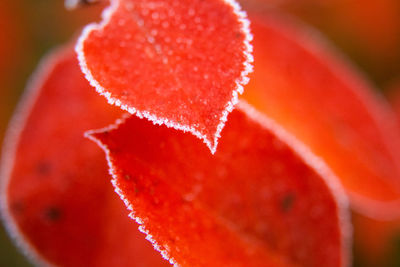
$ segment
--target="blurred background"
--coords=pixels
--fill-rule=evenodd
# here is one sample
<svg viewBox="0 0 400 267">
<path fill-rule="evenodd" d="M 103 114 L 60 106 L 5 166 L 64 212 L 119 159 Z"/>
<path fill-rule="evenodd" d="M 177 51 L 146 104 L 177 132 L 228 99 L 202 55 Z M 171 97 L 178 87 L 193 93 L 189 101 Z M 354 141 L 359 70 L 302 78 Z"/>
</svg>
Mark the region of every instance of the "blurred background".
<svg viewBox="0 0 400 267">
<path fill-rule="evenodd" d="M 98 6 L 71 11 L 65 10 L 63 0 L 0 0 L 0 75 L 0 139 L 2 144 L 5 129 L 18 101 L 31 74 L 35 69 L 39 61 L 49 50 L 71 40 L 72 37 L 77 36 L 82 26 L 97 19 L 102 7 Z M 0 266 L 32 266 L 25 258 L 14 246 L 7 235 L 4 226 L 0 225 Z"/>
<path fill-rule="evenodd" d="M 355 64 L 383 94 L 393 96 L 400 90 L 400 0 L 241 0 L 243 7 L 250 12 L 254 11 L 265 13 L 280 11 L 295 17 L 321 31 L 333 45 Z M 41 57 L 51 49 L 68 41 L 79 33 L 82 26 L 97 19 L 102 6 L 98 5 L 68 11 L 64 9 L 63 0 L 0 0 L 0 140 L 3 139 L 5 129 L 26 83 Z M 355 213 L 352 218 L 356 226 L 355 231 L 354 266 L 400 266 L 400 222 L 383 223 L 365 219 Z M 0 230 L 0 266 L 31 266 L 14 246 L 1 225 Z"/>
</svg>

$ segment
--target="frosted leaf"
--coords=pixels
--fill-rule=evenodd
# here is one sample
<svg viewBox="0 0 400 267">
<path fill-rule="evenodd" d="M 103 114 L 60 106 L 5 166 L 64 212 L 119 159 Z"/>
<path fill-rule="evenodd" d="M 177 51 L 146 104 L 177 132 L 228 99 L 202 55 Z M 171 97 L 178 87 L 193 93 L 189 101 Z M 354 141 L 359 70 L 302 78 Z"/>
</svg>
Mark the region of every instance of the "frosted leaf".
<svg viewBox="0 0 400 267">
<path fill-rule="evenodd" d="M 131 212 L 131 217 L 141 223 L 141 229 L 163 256 L 180 266 L 234 266 L 244 264 L 248 266 L 348 266 L 351 236 L 347 199 L 337 179 L 325 164 L 300 142 L 271 120 L 262 116 L 246 103 L 240 102 L 237 110 L 233 111 L 221 137 L 218 151 L 213 155 L 193 136 L 169 129 L 164 125 L 155 127 L 152 123 L 133 116 L 127 117 L 106 128 L 87 132 L 86 136 L 93 140 L 105 151 L 116 191 Z M 280 163 L 279 172 L 275 167 Z"/>
<path fill-rule="evenodd" d="M 250 41 L 252 37 L 249 30 L 249 22 L 237 3 L 232 0 L 185 0 L 181 1 L 165 0 L 150 1 L 146 0 L 113 0 L 110 7 L 103 13 L 103 21 L 99 24 L 91 24 L 85 28 L 76 47 L 81 67 L 87 78 L 100 94 L 105 96 L 111 104 L 119 106 L 123 109 L 142 118 L 146 118 L 157 124 L 164 124 L 170 127 L 191 133 L 203 140 L 214 154 L 220 134 L 228 115 L 232 111 L 239 93 L 243 92 L 243 86 L 248 80 L 247 76 L 251 69 L 252 58 Z M 127 35 L 132 37 L 127 41 Z"/>
</svg>

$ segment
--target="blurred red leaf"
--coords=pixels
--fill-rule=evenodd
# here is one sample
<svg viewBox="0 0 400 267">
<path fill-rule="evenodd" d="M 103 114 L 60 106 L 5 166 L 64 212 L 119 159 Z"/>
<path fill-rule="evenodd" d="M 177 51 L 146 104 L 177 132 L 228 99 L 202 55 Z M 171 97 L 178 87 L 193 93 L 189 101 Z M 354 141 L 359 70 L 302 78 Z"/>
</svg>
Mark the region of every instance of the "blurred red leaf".
<svg viewBox="0 0 400 267">
<path fill-rule="evenodd" d="M 386 91 L 387 95 L 387 97 L 397 116 L 399 122 L 400 124 L 400 79 L 398 79 L 389 86 Z"/>
<path fill-rule="evenodd" d="M 271 16 L 267 18 L 252 17 L 252 29 L 255 37 L 254 41 L 255 71 L 251 76 L 251 81 L 246 88 L 245 98 L 267 116 L 274 120 L 308 146 L 314 153 L 322 158 L 340 179 L 347 190 L 354 207 L 365 215 L 385 218 L 399 216 L 400 194 L 400 129 L 396 123 L 394 114 L 380 96 L 374 94 L 370 85 L 336 53 L 319 40 L 313 32 Z"/>
<path fill-rule="evenodd" d="M 132 212 L 130 216 L 139 222 L 143 231 L 148 233 L 148 237 L 167 259 L 181 266 L 276 266 L 346 266 L 348 262 L 349 228 L 345 201 L 333 176 L 320 161 L 278 127 L 242 103 L 239 111 L 233 111 L 224 129 L 217 152 L 213 156 L 197 138 L 179 131 L 173 131 L 163 126 L 155 127 L 149 122 L 133 116 L 106 129 L 90 132 L 88 136 L 105 149 L 109 162 L 114 186 Z"/>
<path fill-rule="evenodd" d="M 400 242 L 400 219 L 386 221 L 373 219 L 354 213 L 352 217 L 353 218 L 354 232 L 354 240 L 356 252 L 356 260 L 359 261 L 362 266 L 370 267 L 377 266 L 398 266 L 400 263 Z M 398 116 L 398 120 L 400 123 L 400 82 L 396 80 L 387 90 L 387 97 Z M 398 206 L 398 210 L 400 211 L 400 206 Z"/>
<path fill-rule="evenodd" d="M 380 85 L 384 85 L 396 75 L 400 70 L 400 26 L 400 1 L 396 0 L 365 0 L 363 1 L 355 0 L 247 0 L 242 0 L 243 5 L 248 10 L 252 10 L 258 12 L 262 11 L 264 15 L 268 14 L 268 10 L 277 9 L 286 14 L 291 14 L 316 27 L 320 30 L 334 42 L 337 47 L 344 51 L 367 72 L 372 79 Z"/>
<path fill-rule="evenodd" d="M 81 72 L 72 47 L 58 50 L 42 63 L 14 118 L 6 140 L 1 172 L 3 214 L 6 219 L 7 227 L 28 255 L 38 263 L 48 262 L 60 266 L 164 266 L 169 265 L 152 248 L 137 229 L 137 225 L 129 219 L 125 208 L 112 189 L 103 154 L 95 145 L 83 137 L 83 132 L 89 128 L 103 126 L 121 115 L 120 111 L 114 109 L 93 91 Z"/>
<path fill-rule="evenodd" d="M 88 79 L 98 92 L 106 97 L 109 102 L 141 117 L 145 117 L 157 124 L 162 124 L 193 133 L 204 141 L 214 153 L 219 135 L 227 116 L 237 101 L 237 94 L 242 92 L 242 85 L 247 82 L 247 75 L 251 68 L 249 64 L 251 60 L 249 41 L 251 37 L 248 28 L 248 22 L 235 1 L 211 0 L 186 0 L 182 1 L 166 0 L 149 1 L 113 0 L 110 8 L 103 13 L 103 23 L 89 25 L 84 31 L 77 46 L 81 66 Z"/>
<path fill-rule="evenodd" d="M 336 40 L 355 45 L 362 49 L 363 53 L 368 52 L 373 53 L 374 58 L 378 53 L 385 58 L 393 56 L 393 52 L 397 52 L 397 45 L 400 40 L 400 24 L 399 11 L 400 5 L 398 1 L 394 0 L 365 0 L 362 3 L 356 0 L 327 0 L 323 1 L 315 0 L 242 0 L 245 6 L 262 8 L 273 7 L 277 7 L 298 16 L 307 21 L 318 26 L 326 31 L 330 35 L 334 35 Z"/>
</svg>

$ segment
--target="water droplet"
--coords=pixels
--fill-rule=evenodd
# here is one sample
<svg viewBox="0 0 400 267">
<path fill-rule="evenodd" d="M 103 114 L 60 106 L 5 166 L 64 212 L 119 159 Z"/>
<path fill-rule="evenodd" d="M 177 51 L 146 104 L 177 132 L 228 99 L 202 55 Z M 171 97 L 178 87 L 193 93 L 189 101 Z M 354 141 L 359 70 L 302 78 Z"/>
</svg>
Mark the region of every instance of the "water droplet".
<svg viewBox="0 0 400 267">
<path fill-rule="evenodd" d="M 162 50 L 160 45 L 158 44 L 157 44 L 154 46 L 157 53 L 160 54 L 161 54 L 161 50 Z"/>
<path fill-rule="evenodd" d="M 139 27 L 143 27 L 144 25 L 144 20 L 140 19 L 137 19 L 137 24 Z"/>
<path fill-rule="evenodd" d="M 168 16 L 170 17 L 174 17 L 175 13 L 173 9 L 169 9 L 168 12 Z"/>
<path fill-rule="evenodd" d="M 132 34 L 128 33 L 125 35 L 125 39 L 127 40 L 131 40 L 132 38 Z"/>
<path fill-rule="evenodd" d="M 157 12 L 153 12 L 151 16 L 153 20 L 158 20 L 159 18 L 159 13 Z"/>
<path fill-rule="evenodd" d="M 191 17 L 195 15 L 195 10 L 192 8 L 191 7 L 188 11 L 188 15 Z"/>
<path fill-rule="evenodd" d="M 119 21 L 117 22 L 119 26 L 124 26 L 126 23 L 127 22 L 123 19 L 119 19 L 121 20 L 117 20 Z"/>
<path fill-rule="evenodd" d="M 150 36 L 147 38 L 147 39 L 149 43 L 153 44 L 155 41 L 154 37 Z"/>
<path fill-rule="evenodd" d="M 150 12 L 149 11 L 148 9 L 144 8 L 142 10 L 142 15 L 146 17 L 148 16 Z"/>
<path fill-rule="evenodd" d="M 129 11 L 133 10 L 133 3 L 129 2 L 128 1 L 125 5 L 125 8 Z"/>
<path fill-rule="evenodd" d="M 158 33 L 159 32 L 155 29 L 152 29 L 150 32 L 151 35 L 156 36 Z"/>
<path fill-rule="evenodd" d="M 161 25 L 163 28 L 168 28 L 169 26 L 169 22 L 167 21 L 163 21 Z"/>
</svg>

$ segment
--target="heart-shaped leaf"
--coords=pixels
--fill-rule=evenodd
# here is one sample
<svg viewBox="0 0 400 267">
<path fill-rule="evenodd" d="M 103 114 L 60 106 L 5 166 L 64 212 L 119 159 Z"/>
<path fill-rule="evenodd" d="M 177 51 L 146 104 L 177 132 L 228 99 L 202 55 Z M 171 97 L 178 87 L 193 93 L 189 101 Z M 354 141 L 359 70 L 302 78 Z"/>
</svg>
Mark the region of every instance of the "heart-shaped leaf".
<svg viewBox="0 0 400 267">
<path fill-rule="evenodd" d="M 353 206 L 360 212 L 368 216 L 383 218 L 400 216 L 400 144 L 400 130 L 393 113 L 385 102 L 376 94 L 368 83 L 336 53 L 320 41 L 313 32 L 272 16 L 268 18 L 252 17 L 252 28 L 255 37 L 254 42 L 255 70 L 246 89 L 245 99 L 270 118 L 274 120 L 308 146 L 312 151 L 323 159 L 340 179 L 350 196 Z"/>
<path fill-rule="evenodd" d="M 35 80 L 26 93 L 19 110 L 15 116 L 6 140 L 2 161 L 1 170 L 3 214 L 9 231 L 28 256 L 38 264 L 50 263 L 59 266 L 165 266 L 170 265 L 160 257 L 137 229 L 137 224 L 128 218 L 125 207 L 112 189 L 103 154 L 99 149 L 83 136 L 84 131 L 93 127 L 100 127 L 122 115 L 119 109 L 115 110 L 93 91 L 81 72 L 73 49 L 69 47 L 56 52 L 41 65 L 39 73 L 35 74 Z"/>
<path fill-rule="evenodd" d="M 86 27 L 77 45 L 77 50 L 82 69 L 91 84 L 112 103 L 137 116 L 146 118 L 157 124 L 161 124 L 192 133 L 203 140 L 214 154 L 219 136 L 228 115 L 237 101 L 237 94 L 242 92 L 242 87 L 247 81 L 247 75 L 251 69 L 251 47 L 249 43 L 251 37 L 245 15 L 234 0 L 184 0 L 180 1 L 170 0 L 111 0 L 111 6 L 103 13 L 103 21 L 99 24 L 93 24 Z"/>
<path fill-rule="evenodd" d="M 116 190 L 132 212 L 131 217 L 141 224 L 141 229 L 166 258 L 180 266 L 342 266 L 348 265 L 349 226 L 345 199 L 335 178 L 326 167 L 303 146 L 272 122 L 262 117 L 242 102 L 239 110 L 232 112 L 224 129 L 217 152 L 212 156 L 198 139 L 190 135 L 171 130 L 164 126 L 155 127 L 149 122 L 133 116 L 108 128 L 89 132 L 88 136 L 99 144 L 106 152 Z"/>
</svg>

